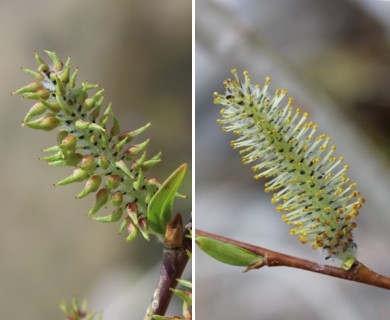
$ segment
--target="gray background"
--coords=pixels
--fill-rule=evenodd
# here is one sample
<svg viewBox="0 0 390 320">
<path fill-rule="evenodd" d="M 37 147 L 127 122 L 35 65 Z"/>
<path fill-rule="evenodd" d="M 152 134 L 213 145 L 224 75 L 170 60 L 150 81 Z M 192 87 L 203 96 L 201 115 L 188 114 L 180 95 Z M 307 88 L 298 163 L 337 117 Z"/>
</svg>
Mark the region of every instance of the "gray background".
<svg viewBox="0 0 390 320">
<path fill-rule="evenodd" d="M 332 143 L 337 146 L 337 155 L 343 155 L 350 166 L 349 176 L 358 183 L 358 189 L 367 200 L 358 217 L 355 238 L 358 245 L 358 258 L 374 270 L 390 276 L 388 253 L 390 249 L 389 181 L 390 59 L 389 33 L 390 29 L 390 2 L 371 0 L 352 1 L 326 0 L 257 1 L 253 0 L 197 0 L 196 6 L 196 224 L 198 228 L 286 253 L 324 263 L 324 255 L 300 244 L 297 238 L 289 236 L 289 227 L 281 221 L 280 215 L 270 201 L 271 195 L 263 193 L 264 181 L 254 181 L 249 167 L 241 166 L 239 154 L 228 145 L 233 135 L 222 133 L 219 125 L 215 123 L 221 107 L 212 105 L 212 91 L 223 91 L 222 82 L 230 75 L 230 69 L 249 70 L 253 81 L 262 85 L 266 75 L 271 77 L 271 90 L 284 87 L 294 99 L 294 105 L 310 113 L 310 119 L 319 125 L 319 131 L 332 137 Z M 390 314 L 389 293 L 382 289 L 286 268 L 263 269 L 243 274 L 239 268 L 223 265 L 196 251 L 196 316 L 198 320 L 213 319 L 388 319 Z"/>
<path fill-rule="evenodd" d="M 154 175 L 163 180 L 182 163 L 191 161 L 191 2 L 179 0 L 159 1 L 65 1 L 47 0 L 37 1 L 0 1 L 0 35 L 2 42 L 0 56 L 1 83 L 0 114 L 1 181 L 0 186 L 1 217 L 0 232 L 0 319 L 59 319 L 61 314 L 57 306 L 61 299 L 70 300 L 73 295 L 87 298 L 95 310 L 105 309 L 105 319 L 142 319 L 158 278 L 158 264 L 161 254 L 161 246 L 153 239 L 148 243 L 140 238 L 130 246 L 117 234 L 118 224 L 106 225 L 95 222 L 84 216 L 95 202 L 93 195 L 79 201 L 74 198 L 84 185 L 73 185 L 53 188 L 52 184 L 70 174 L 71 168 L 54 168 L 36 159 L 42 155 L 40 150 L 55 144 L 56 134 L 30 130 L 19 125 L 33 102 L 9 94 L 33 79 L 18 69 L 22 66 L 35 69 L 34 49 L 40 52 L 44 49 L 56 51 L 63 59 L 71 55 L 73 68 L 80 67 L 79 80 L 97 83 L 106 88 L 106 103 L 112 101 L 114 111 L 120 120 L 122 129 L 135 129 L 150 121 L 152 125 L 143 138 L 152 138 L 150 154 L 163 150 L 163 163 L 153 170 Z M 177 200 L 176 210 L 188 216 L 192 205 L 190 200 Z M 191 194 L 191 169 L 190 165 L 181 192 Z"/>
</svg>

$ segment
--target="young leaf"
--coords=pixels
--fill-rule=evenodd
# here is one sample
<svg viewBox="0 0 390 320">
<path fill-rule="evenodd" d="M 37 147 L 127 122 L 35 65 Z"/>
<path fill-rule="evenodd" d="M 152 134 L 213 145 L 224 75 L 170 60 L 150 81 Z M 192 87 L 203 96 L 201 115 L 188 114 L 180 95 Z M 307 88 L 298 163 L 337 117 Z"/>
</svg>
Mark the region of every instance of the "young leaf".
<svg viewBox="0 0 390 320">
<path fill-rule="evenodd" d="M 154 232 L 161 235 L 165 234 L 165 227 L 167 222 L 171 219 L 171 215 L 173 208 L 173 202 L 176 195 L 178 189 L 181 184 L 187 168 L 187 164 L 183 164 L 171 174 L 161 186 L 151 200 L 148 207 L 147 212 L 147 216 L 150 229 Z"/>
<path fill-rule="evenodd" d="M 223 263 L 235 266 L 249 266 L 262 263 L 265 259 L 261 256 L 259 256 L 249 251 L 234 245 L 213 239 L 206 237 L 200 236 L 196 236 L 195 241 L 199 248 L 207 254 L 217 260 Z"/>
</svg>

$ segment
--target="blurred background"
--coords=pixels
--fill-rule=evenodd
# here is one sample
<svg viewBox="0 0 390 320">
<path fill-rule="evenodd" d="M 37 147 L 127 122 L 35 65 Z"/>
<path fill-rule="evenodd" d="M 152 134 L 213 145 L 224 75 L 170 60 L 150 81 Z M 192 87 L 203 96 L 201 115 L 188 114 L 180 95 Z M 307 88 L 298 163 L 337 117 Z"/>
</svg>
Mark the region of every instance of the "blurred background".
<svg viewBox="0 0 390 320">
<path fill-rule="evenodd" d="M 313 251 L 309 245 L 302 246 L 296 237 L 289 236 L 289 227 L 282 222 L 280 215 L 270 201 L 271 195 L 263 193 L 264 181 L 254 181 L 250 168 L 242 166 L 239 155 L 229 145 L 232 135 L 222 134 L 220 126 L 214 122 L 219 116 L 220 106 L 213 106 L 213 91 L 223 92 L 222 82 L 229 76 L 232 68 L 249 71 L 254 83 L 263 84 L 266 76 L 271 76 L 271 92 L 277 88 L 287 89 L 290 96 L 294 96 L 294 105 L 310 113 L 310 119 L 319 125 L 319 131 L 332 137 L 332 143 L 338 147 L 336 155 L 343 156 L 350 166 L 349 177 L 358 183 L 358 189 L 367 200 L 357 220 L 358 226 L 355 232 L 355 239 L 358 245 L 358 259 L 376 271 L 390 276 L 390 261 L 387 253 L 390 252 L 390 165 L 390 44 L 390 2 L 377 0 L 316 0 L 265 1 L 253 0 L 196 0 L 196 228 L 323 263 L 324 254 Z M 197 250 L 196 257 L 196 320 L 213 319 L 388 319 L 390 314 L 389 293 L 382 289 L 287 268 L 267 268 L 243 274 L 239 268 L 223 265 Z"/>
<path fill-rule="evenodd" d="M 135 129 L 150 121 L 152 125 L 143 137 L 152 139 L 150 154 L 161 151 L 163 162 L 150 173 L 163 180 L 183 162 L 191 163 L 191 1 L 176 0 L 162 1 L 65 1 L 47 0 L 37 1 L 5 0 L 0 2 L 0 36 L 2 40 L 2 49 L 0 53 L 1 83 L 0 133 L 1 163 L 0 201 L 2 205 L 0 231 L 0 319 L 62 319 L 58 304 L 62 298 L 70 301 L 72 296 L 87 298 L 92 308 L 104 311 L 104 319 L 142 319 L 158 279 L 162 246 L 153 239 L 148 243 L 140 237 L 134 244 L 128 244 L 117 234 L 118 224 L 106 225 L 95 222 L 84 216 L 95 202 L 93 195 L 81 200 L 74 199 L 84 185 L 73 184 L 65 187 L 53 187 L 53 183 L 70 174 L 71 168 L 54 168 L 36 159 L 42 155 L 40 150 L 55 144 L 56 134 L 36 131 L 19 126 L 33 102 L 9 94 L 32 81 L 31 77 L 20 71 L 20 66 L 36 69 L 33 49 L 43 53 L 43 49 L 55 51 L 64 59 L 70 55 L 73 68 L 80 67 L 79 82 L 86 80 L 106 88 L 105 102 L 112 101 L 114 111 L 119 118 L 122 129 Z M 191 199 L 176 201 L 175 211 L 182 212 L 187 220 L 191 209 Z M 181 192 L 191 195 L 191 166 L 189 167 Z M 179 313 L 181 305 L 171 312 Z"/>
</svg>

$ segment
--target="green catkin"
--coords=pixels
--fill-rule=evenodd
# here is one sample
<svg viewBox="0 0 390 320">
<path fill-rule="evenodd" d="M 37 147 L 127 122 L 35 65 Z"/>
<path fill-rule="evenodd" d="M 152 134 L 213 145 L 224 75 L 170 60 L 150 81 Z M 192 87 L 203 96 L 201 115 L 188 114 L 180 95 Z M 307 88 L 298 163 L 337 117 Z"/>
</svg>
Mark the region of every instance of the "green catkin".
<svg viewBox="0 0 390 320">
<path fill-rule="evenodd" d="M 355 259 L 356 247 L 352 237 L 352 230 L 357 226 L 354 221 L 364 200 L 346 175 L 349 165 L 342 165 L 344 158 L 332 155 L 337 147 L 328 145 L 331 139 L 323 134 L 317 135 L 318 126 L 308 120 L 308 113 L 302 113 L 300 109 L 292 107 L 292 97 L 285 106 L 280 106 L 287 92 L 283 90 L 277 90 L 274 96 L 269 96 L 267 91 L 270 81 L 269 77 L 262 88 L 258 85 L 252 85 L 250 75 L 244 71 L 244 83 L 239 79 L 237 71 L 233 69 L 234 80 L 228 79 L 224 82 L 225 94 L 214 93 L 214 103 L 225 106 L 221 111 L 222 118 L 218 120 L 225 132 L 232 132 L 239 137 L 231 142 L 232 147 L 241 151 L 243 164 L 251 164 L 256 178 L 271 178 L 265 185 L 265 192 L 273 192 L 272 203 L 279 203 L 277 210 L 282 213 L 282 220 L 292 227 L 289 234 L 298 236 L 301 243 L 311 242 L 313 249 L 324 249 L 328 253 L 326 258 L 333 257 L 349 263 Z"/>
<path fill-rule="evenodd" d="M 51 64 L 45 62 L 36 51 L 35 56 L 39 66 L 37 71 L 24 68 L 21 69 L 35 78 L 34 82 L 14 92 L 28 99 L 37 100 L 24 119 L 23 125 L 36 129 L 47 131 L 58 129 L 57 144 L 44 150 L 53 154 L 40 158 L 50 165 L 75 167 L 71 175 L 59 181 L 56 185 L 64 185 L 75 182 L 85 182 L 84 188 L 75 198 L 82 198 L 91 193 L 96 193 L 94 205 L 87 215 L 93 215 L 103 207 L 110 203 L 113 207 L 111 214 L 101 217 L 95 217 L 96 221 L 107 222 L 119 221 L 124 211 L 132 213 L 132 219 L 125 216 L 119 230 L 128 230 L 129 234 L 126 238 L 131 240 L 140 233 L 149 240 L 145 216 L 149 202 L 159 187 L 154 178 L 152 185 L 142 174 L 160 161 L 160 154 L 148 159 L 145 149 L 150 139 L 136 144 L 129 144 L 147 128 L 150 124 L 133 131 L 121 131 L 118 121 L 111 109 L 111 104 L 101 113 L 104 89 L 96 92 L 89 98 L 90 90 L 96 89 L 98 85 L 85 82 L 77 87 L 76 80 L 78 68 L 71 75 L 70 66 L 70 58 L 64 64 L 55 52 L 45 51 L 51 60 Z"/>
</svg>

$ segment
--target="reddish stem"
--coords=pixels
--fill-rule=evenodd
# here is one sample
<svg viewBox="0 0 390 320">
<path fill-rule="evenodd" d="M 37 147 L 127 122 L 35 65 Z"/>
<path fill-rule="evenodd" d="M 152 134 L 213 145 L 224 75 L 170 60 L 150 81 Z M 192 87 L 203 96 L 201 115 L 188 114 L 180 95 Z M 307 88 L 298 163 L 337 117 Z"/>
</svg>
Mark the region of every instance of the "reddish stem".
<svg viewBox="0 0 390 320">
<path fill-rule="evenodd" d="M 238 246 L 265 258 L 265 262 L 261 265 L 253 267 L 249 267 L 248 269 L 260 268 L 265 265 L 269 267 L 282 266 L 296 268 L 352 281 L 359 282 L 386 289 L 390 289 L 390 278 L 379 274 L 370 269 L 360 262 L 357 261 L 350 270 L 344 270 L 344 269 L 332 266 L 319 264 L 311 261 L 277 252 L 271 250 L 235 240 L 225 237 L 196 229 L 196 235 L 203 236 Z"/>
</svg>

